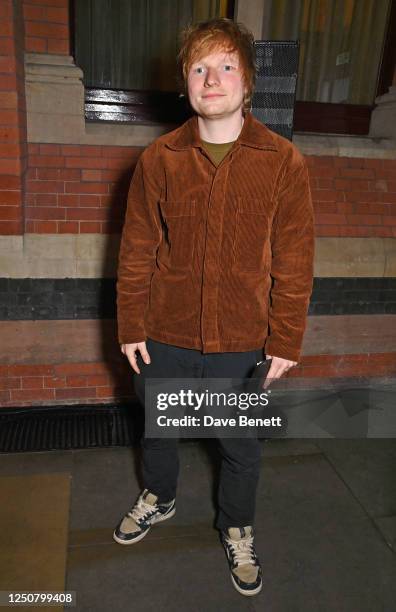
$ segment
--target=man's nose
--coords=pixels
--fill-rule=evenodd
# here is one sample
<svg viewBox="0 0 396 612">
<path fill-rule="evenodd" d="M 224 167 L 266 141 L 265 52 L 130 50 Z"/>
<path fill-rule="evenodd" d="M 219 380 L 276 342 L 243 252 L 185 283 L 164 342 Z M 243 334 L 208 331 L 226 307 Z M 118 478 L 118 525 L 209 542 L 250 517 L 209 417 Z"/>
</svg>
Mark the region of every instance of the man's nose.
<svg viewBox="0 0 396 612">
<path fill-rule="evenodd" d="M 205 85 L 212 86 L 218 84 L 219 84 L 220 80 L 218 71 L 214 68 L 209 68 L 208 67 L 205 81 Z"/>
</svg>

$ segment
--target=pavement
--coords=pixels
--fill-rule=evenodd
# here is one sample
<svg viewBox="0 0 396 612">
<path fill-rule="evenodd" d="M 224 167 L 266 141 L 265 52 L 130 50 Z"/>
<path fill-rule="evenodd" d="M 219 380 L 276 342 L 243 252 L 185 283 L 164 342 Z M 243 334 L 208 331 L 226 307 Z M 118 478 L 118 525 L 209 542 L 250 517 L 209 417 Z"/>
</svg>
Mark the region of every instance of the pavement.
<svg viewBox="0 0 396 612">
<path fill-rule="evenodd" d="M 255 533 L 256 548 L 263 568 L 263 590 L 255 597 L 244 597 L 233 588 L 224 552 L 214 527 L 219 459 L 215 440 L 180 441 L 181 468 L 175 518 L 153 527 L 145 539 L 132 546 L 121 546 L 112 541 L 112 531 L 120 519 L 133 505 L 141 489 L 139 482 L 139 449 L 122 447 L 29 453 L 2 454 L 0 464 L 0 488 L 13 504 L 2 504 L 0 547 L 0 590 L 57 589 L 76 592 L 76 611 L 114 612 L 129 610 L 135 612 L 164 611 L 237 612 L 247 610 L 277 612 L 396 612 L 396 439 L 322 439 L 276 439 L 263 441 L 262 468 L 257 497 Z"/>
</svg>

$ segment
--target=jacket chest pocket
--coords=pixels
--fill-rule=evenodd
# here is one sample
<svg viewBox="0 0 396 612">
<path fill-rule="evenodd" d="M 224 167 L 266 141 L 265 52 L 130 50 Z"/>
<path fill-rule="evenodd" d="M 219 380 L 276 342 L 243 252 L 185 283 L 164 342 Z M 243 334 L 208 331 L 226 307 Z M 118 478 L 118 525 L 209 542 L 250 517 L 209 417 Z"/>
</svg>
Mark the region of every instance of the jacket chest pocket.
<svg viewBox="0 0 396 612">
<path fill-rule="evenodd" d="M 196 218 L 195 201 L 166 201 L 162 200 L 160 203 L 161 211 L 165 225 L 164 230 L 165 234 L 164 247 L 160 255 L 167 260 L 172 265 L 179 268 L 188 268 L 191 266 L 193 254 Z"/>
<path fill-rule="evenodd" d="M 266 244 L 269 239 L 269 221 L 268 214 L 262 201 L 258 199 L 252 199 L 246 200 L 238 197 L 235 226 L 234 241 L 234 248 L 233 265 L 234 269 L 241 271 L 258 271 L 262 268 Z"/>
</svg>

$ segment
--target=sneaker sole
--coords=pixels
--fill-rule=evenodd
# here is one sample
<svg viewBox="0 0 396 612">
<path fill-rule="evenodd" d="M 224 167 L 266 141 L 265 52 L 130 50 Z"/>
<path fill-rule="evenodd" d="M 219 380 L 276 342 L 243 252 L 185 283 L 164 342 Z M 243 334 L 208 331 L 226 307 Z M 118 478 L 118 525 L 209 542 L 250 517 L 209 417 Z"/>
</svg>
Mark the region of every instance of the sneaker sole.
<svg viewBox="0 0 396 612">
<path fill-rule="evenodd" d="M 122 545 L 130 545 L 135 543 L 143 539 L 147 535 L 151 528 L 153 526 L 158 523 L 162 522 L 174 516 L 176 512 L 176 508 L 173 508 L 168 514 L 162 515 L 152 523 L 152 525 L 145 531 L 131 540 L 127 541 L 121 539 L 117 537 L 117 536 L 114 530 L 113 535 L 113 539 L 118 543 Z"/>
<path fill-rule="evenodd" d="M 257 594 L 261 591 L 262 587 L 262 581 L 260 584 L 256 589 L 252 590 L 243 590 L 237 583 L 231 573 L 231 579 L 234 586 L 237 591 L 243 595 L 248 596 L 253 596 Z"/>
</svg>

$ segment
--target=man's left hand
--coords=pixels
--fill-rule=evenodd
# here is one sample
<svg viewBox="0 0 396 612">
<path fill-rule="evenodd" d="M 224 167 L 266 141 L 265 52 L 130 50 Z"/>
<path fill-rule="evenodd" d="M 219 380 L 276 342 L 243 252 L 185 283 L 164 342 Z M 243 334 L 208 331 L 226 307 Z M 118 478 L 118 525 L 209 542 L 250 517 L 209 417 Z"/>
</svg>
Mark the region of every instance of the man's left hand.
<svg viewBox="0 0 396 612">
<path fill-rule="evenodd" d="M 297 364 L 297 362 L 292 361 L 282 358 L 274 356 L 266 355 L 266 359 L 272 359 L 272 362 L 266 378 L 263 385 L 263 389 L 267 389 L 273 379 L 278 379 L 291 368 Z"/>
</svg>

